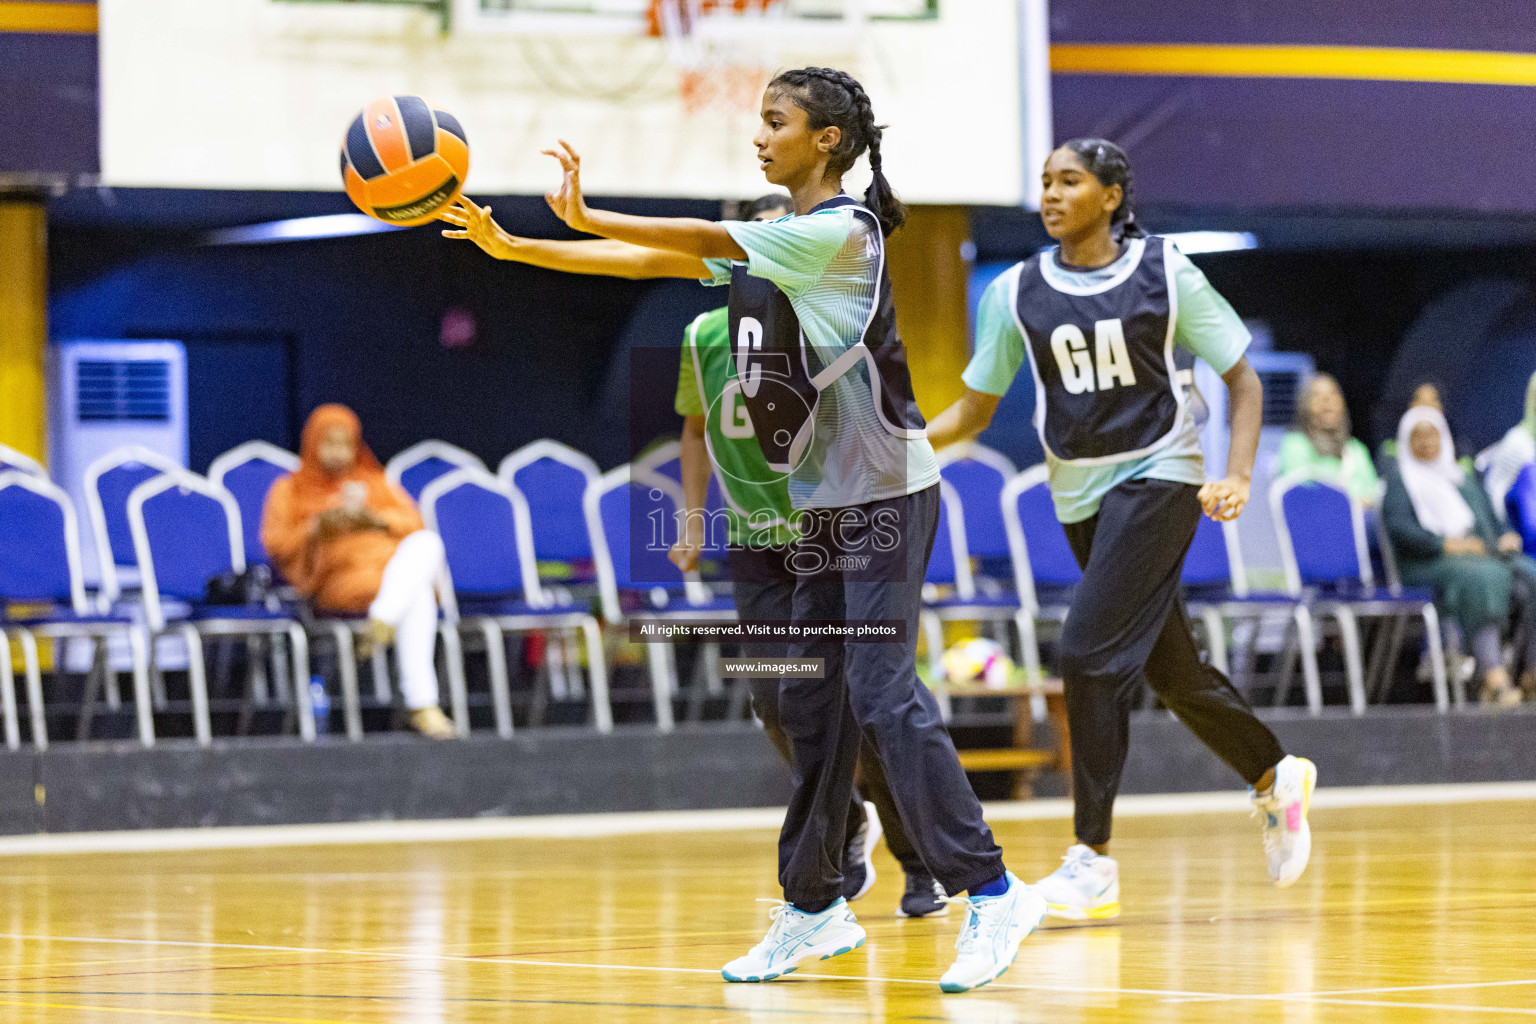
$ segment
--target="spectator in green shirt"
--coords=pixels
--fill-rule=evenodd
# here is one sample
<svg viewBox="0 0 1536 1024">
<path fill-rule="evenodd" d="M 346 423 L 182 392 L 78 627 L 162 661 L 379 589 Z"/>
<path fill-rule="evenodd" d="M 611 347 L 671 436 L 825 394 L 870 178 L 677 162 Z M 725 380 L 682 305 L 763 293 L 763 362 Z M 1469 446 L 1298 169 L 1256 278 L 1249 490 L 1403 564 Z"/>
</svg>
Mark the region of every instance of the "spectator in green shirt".
<svg viewBox="0 0 1536 1024">
<path fill-rule="evenodd" d="M 1339 480 L 1351 496 L 1374 506 L 1379 500 L 1380 484 L 1368 450 L 1362 442 L 1352 436 L 1350 419 L 1340 387 L 1332 374 L 1320 373 L 1311 378 L 1298 400 L 1296 424 L 1282 439 L 1276 469 L 1277 477 L 1299 471 Z"/>
</svg>

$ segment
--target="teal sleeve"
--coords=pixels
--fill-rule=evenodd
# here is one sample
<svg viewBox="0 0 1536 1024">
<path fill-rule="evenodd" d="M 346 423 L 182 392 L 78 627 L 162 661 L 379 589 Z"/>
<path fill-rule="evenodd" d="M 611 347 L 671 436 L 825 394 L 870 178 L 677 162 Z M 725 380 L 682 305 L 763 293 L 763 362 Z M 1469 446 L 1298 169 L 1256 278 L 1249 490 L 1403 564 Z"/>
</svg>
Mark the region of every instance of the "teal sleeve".
<svg viewBox="0 0 1536 1024">
<path fill-rule="evenodd" d="M 700 282 L 708 287 L 713 286 L 724 286 L 729 285 L 731 276 L 733 261 L 727 258 L 706 258 L 702 261 L 713 276 L 709 279 L 704 279 Z"/>
<path fill-rule="evenodd" d="M 1023 338 L 1012 311 L 1012 282 L 1016 279 L 1017 267 L 995 279 L 984 292 L 979 304 L 974 354 L 962 374 L 962 379 L 968 388 L 978 392 L 1001 396 L 1007 392 L 1026 357 Z"/>
<path fill-rule="evenodd" d="M 1174 341 L 1187 351 L 1204 360 L 1219 374 L 1225 374 L 1242 358 L 1251 340 L 1250 333 L 1230 305 L 1210 284 L 1203 273 L 1185 256 L 1175 248 L 1169 247 L 1168 260 L 1174 271 L 1178 305 Z"/>
<path fill-rule="evenodd" d="M 819 280 L 845 243 L 852 227 L 851 213 L 843 209 L 830 209 L 823 212 L 769 222 L 725 222 L 725 228 L 747 254 L 748 273 L 772 281 L 790 298 L 802 294 Z"/>
</svg>

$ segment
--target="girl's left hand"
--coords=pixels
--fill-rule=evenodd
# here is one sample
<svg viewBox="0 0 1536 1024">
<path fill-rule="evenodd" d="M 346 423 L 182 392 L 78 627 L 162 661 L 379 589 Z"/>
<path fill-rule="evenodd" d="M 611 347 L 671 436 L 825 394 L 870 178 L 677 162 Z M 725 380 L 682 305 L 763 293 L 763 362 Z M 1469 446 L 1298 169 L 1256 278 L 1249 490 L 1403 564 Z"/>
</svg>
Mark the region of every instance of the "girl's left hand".
<svg viewBox="0 0 1536 1024">
<path fill-rule="evenodd" d="M 1503 553 L 1517 553 L 1522 551 L 1523 542 L 1520 534 L 1511 531 L 1503 534 L 1500 538 L 1498 544 L 1498 550 Z"/>
<path fill-rule="evenodd" d="M 1221 480 L 1209 482 L 1201 487 L 1198 496 L 1205 514 L 1217 522 L 1230 521 L 1238 517 L 1249 500 L 1250 492 L 1250 482 L 1242 478 L 1229 476 Z"/>
<path fill-rule="evenodd" d="M 510 236 L 492 219 L 490 206 L 482 207 L 466 196 L 460 195 L 455 203 L 438 212 L 438 219 L 457 226 L 459 230 L 443 230 L 443 237 L 469 240 L 494 257 L 503 259 L 510 248 Z"/>
<path fill-rule="evenodd" d="M 588 209 L 585 203 L 579 178 L 581 158 L 567 141 L 560 139 L 558 149 L 547 149 L 542 152 L 557 159 L 562 166 L 563 176 L 560 188 L 546 193 L 546 201 L 554 213 L 571 228 L 578 231 L 592 233 L 589 224 Z"/>
</svg>

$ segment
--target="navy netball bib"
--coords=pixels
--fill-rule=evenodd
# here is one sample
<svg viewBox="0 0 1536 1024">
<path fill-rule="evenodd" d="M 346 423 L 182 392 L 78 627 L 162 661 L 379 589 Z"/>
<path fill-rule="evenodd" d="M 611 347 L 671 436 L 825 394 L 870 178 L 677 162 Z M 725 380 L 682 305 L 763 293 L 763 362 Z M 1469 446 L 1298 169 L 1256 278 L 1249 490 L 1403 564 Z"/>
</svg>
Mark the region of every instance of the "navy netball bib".
<svg viewBox="0 0 1536 1024">
<path fill-rule="evenodd" d="M 1062 270 L 1055 262 L 1056 249 L 1022 262 L 1015 276 L 1013 308 L 1036 382 L 1035 424 L 1045 450 L 1057 460 L 1083 465 L 1114 463 L 1144 456 L 1172 440 L 1184 416 L 1184 393 L 1177 383 L 1173 338 L 1177 315 L 1177 295 L 1165 251 L 1165 238 L 1134 238 L 1107 280 L 1085 283 L 1085 276 Z"/>
<path fill-rule="evenodd" d="M 788 298 L 772 283 L 748 274 L 746 264 L 733 264 L 729 297 L 729 327 L 736 355 L 737 386 L 768 464 L 776 471 L 787 472 L 795 465 L 808 442 L 820 393 L 861 362 L 868 370 L 874 407 L 885 430 L 905 439 L 925 437 L 925 424 L 913 394 L 905 350 L 898 333 L 879 223 L 872 212 L 844 194 L 816 206 L 811 212 L 845 206 L 868 221 L 870 245 L 879 246 L 874 301 L 860 340 L 824 367 L 805 339 L 796 314 Z"/>
</svg>

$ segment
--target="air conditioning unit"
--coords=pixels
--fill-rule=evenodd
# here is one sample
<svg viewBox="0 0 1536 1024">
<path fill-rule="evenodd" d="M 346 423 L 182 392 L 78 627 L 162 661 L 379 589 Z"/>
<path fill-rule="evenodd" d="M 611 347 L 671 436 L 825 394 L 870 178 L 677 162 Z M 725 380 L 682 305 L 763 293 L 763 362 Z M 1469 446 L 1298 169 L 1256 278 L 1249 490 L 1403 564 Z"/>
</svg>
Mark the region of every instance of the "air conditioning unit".
<svg viewBox="0 0 1536 1024">
<path fill-rule="evenodd" d="M 1250 585 L 1265 589 L 1283 589 L 1284 577 L 1279 548 L 1267 498 L 1283 436 L 1293 425 L 1302 388 L 1315 370 L 1313 356 L 1303 353 L 1266 351 L 1257 344 L 1246 353 L 1264 388 L 1263 422 L 1249 505 L 1236 522 Z M 1209 407 L 1210 415 L 1201 434 L 1208 478 L 1217 479 L 1225 474 L 1229 433 L 1228 400 L 1227 389 L 1217 373 L 1201 360 L 1195 366 L 1195 381 Z M 1255 329 L 1255 342 L 1259 341 L 1259 331 Z"/>
<path fill-rule="evenodd" d="M 87 467 L 102 455 L 129 445 L 140 445 L 186 466 L 188 447 L 186 355 L 182 343 L 175 341 L 70 340 L 52 345 L 48 372 L 50 476 L 71 495 L 81 523 L 82 567 L 88 585 L 99 584 L 100 572 L 95 540 L 87 520 L 83 478 Z"/>
</svg>

